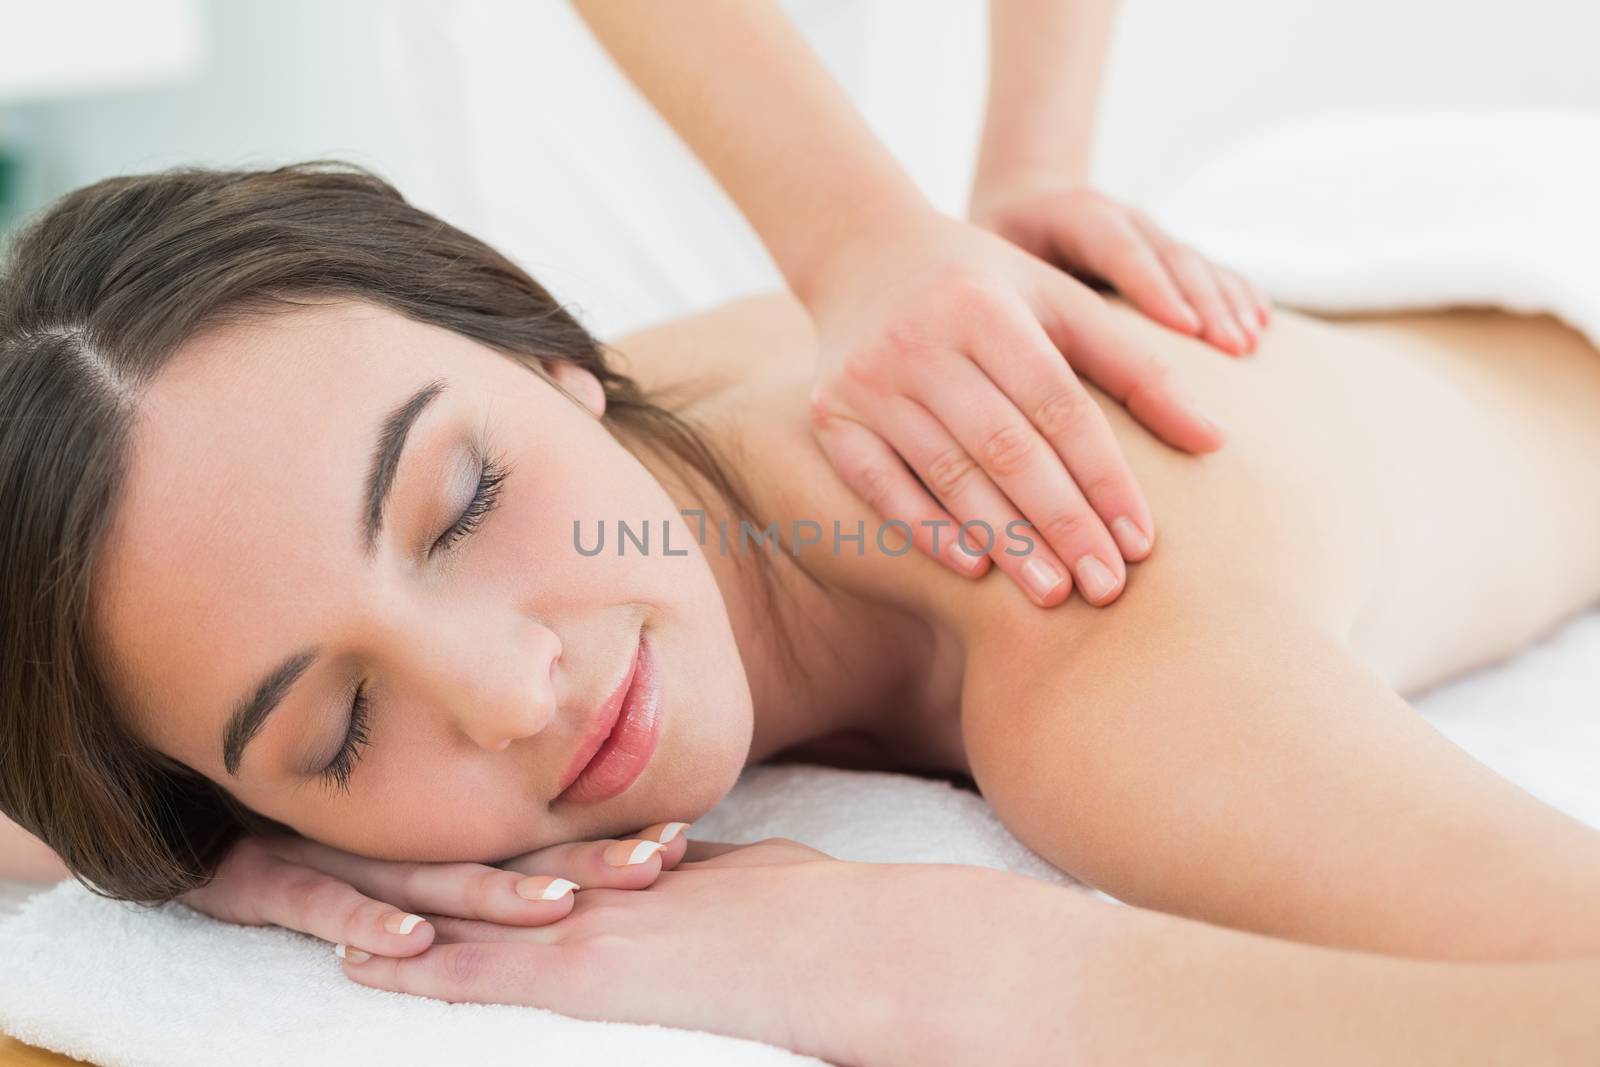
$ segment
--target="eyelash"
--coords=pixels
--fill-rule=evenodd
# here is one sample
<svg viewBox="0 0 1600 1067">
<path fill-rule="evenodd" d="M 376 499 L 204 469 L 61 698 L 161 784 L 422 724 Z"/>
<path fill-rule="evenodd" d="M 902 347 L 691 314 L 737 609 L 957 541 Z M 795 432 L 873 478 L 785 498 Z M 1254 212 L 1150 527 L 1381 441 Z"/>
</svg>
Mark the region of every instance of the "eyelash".
<svg viewBox="0 0 1600 1067">
<path fill-rule="evenodd" d="M 456 522 L 436 541 L 430 552 L 449 551 L 463 538 L 475 532 L 485 517 L 499 502 L 502 486 L 510 471 L 497 456 L 483 456 L 478 487 L 473 498 Z M 361 750 L 367 742 L 370 706 L 364 680 L 358 687 L 352 699 L 349 729 L 340 749 L 333 759 L 319 774 L 324 782 L 341 791 L 348 792 L 350 776 Z"/>
</svg>

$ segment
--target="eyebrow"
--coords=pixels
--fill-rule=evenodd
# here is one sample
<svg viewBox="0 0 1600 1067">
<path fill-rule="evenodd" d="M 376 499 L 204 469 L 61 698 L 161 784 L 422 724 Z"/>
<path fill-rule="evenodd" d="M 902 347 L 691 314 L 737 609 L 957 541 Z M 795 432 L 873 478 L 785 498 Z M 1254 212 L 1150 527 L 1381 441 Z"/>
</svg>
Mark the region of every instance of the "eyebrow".
<svg viewBox="0 0 1600 1067">
<path fill-rule="evenodd" d="M 410 431 L 431 402 L 444 392 L 448 382 L 436 378 L 406 399 L 384 418 L 373 450 L 364 487 L 362 517 L 359 530 L 363 562 L 372 564 L 383 529 L 384 514 Z M 222 731 L 223 763 L 229 775 L 236 777 L 244 750 L 300 678 L 322 654 L 320 645 L 295 652 L 266 674 L 246 698 L 240 701 L 229 715 Z"/>
</svg>

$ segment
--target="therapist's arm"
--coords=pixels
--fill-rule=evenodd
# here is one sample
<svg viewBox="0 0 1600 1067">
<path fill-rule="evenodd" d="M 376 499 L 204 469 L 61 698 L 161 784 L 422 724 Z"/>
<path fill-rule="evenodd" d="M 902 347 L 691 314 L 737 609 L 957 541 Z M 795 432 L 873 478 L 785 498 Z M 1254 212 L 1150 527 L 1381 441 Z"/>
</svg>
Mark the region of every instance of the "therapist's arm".
<svg viewBox="0 0 1600 1067">
<path fill-rule="evenodd" d="M 1028 180 L 1086 184 L 1090 178 L 1101 80 L 1114 19 L 1115 0 L 990 0 L 990 54 L 988 95 L 982 141 L 974 181 L 974 199 L 980 199 L 990 190 Z"/>
<path fill-rule="evenodd" d="M 1093 380 L 1167 443 L 1192 452 L 1220 448 L 1224 433 L 1186 403 L 1163 365 L 1127 341 L 1095 292 L 995 234 L 936 212 L 867 125 L 779 7 L 759 0 L 708 0 L 684 4 L 574 0 L 577 10 L 628 76 L 708 168 L 754 228 L 817 327 L 818 350 L 810 415 L 819 445 L 847 485 L 886 519 L 904 522 L 920 550 L 961 574 L 980 576 L 992 560 L 1043 608 L 1062 603 L 1075 585 L 1096 606 L 1116 600 L 1125 582 L 1124 562 L 1149 554 L 1155 530 L 1149 508 L 1102 413 L 1076 376 Z M 936 549 L 933 531 L 976 520 L 995 532 L 1025 518 L 1041 532 L 1036 549 L 1025 558 L 1001 551 L 1001 538 L 974 537 L 979 554 L 965 555 L 949 537 Z"/>
<path fill-rule="evenodd" d="M 40 840 L 4 816 L 0 814 L 0 879 L 41 882 L 59 881 L 70 875 L 58 856 Z"/>
<path fill-rule="evenodd" d="M 1149 317 L 1178 332 L 1198 336 L 1225 352 L 1240 356 L 1254 350 L 1269 319 L 1269 300 L 1252 282 L 1173 239 L 1139 211 L 1100 194 L 1089 186 L 1100 86 L 1114 19 L 1115 0 L 990 0 L 990 81 L 984 130 L 969 207 L 970 218 L 1034 254 L 1084 278 L 1109 284 Z"/>
<path fill-rule="evenodd" d="M 841 247 L 862 233 L 912 225 L 933 209 L 868 126 L 780 8 L 769 0 L 698 0 L 692 3 L 637 3 L 614 0 L 573 0 L 573 5 L 617 63 L 714 176 L 758 234 L 794 292 L 807 303 L 820 281 L 820 271 Z"/>
</svg>

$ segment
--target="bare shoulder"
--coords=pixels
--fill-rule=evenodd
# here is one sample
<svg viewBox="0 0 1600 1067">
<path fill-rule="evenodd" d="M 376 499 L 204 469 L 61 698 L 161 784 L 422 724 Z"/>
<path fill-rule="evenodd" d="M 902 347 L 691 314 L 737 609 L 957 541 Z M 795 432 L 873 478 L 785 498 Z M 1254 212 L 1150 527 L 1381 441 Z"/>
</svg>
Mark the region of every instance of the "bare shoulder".
<svg viewBox="0 0 1600 1067">
<path fill-rule="evenodd" d="M 746 297 L 621 336 L 609 342 L 621 369 L 651 392 L 664 392 L 686 387 L 713 394 L 736 384 L 749 384 L 768 376 L 782 375 L 798 370 L 808 374 L 814 362 L 816 339 L 810 319 L 803 307 L 788 293 L 774 292 Z"/>
</svg>

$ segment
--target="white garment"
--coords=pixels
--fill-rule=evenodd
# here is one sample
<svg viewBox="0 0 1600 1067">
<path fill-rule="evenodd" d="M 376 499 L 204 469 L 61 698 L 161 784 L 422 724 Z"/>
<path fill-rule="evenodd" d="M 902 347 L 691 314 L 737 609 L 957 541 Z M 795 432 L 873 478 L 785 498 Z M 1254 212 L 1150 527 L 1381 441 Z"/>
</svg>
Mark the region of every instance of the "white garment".
<svg viewBox="0 0 1600 1067">
<path fill-rule="evenodd" d="M 386 38 L 397 114 L 415 116 L 413 158 L 396 178 L 410 199 L 500 247 L 575 311 L 590 330 L 607 337 L 754 291 L 783 287 L 781 277 L 754 233 L 707 172 L 614 64 L 567 2 L 519 0 L 407 1 L 393 6 Z M 981 127 L 987 60 L 987 6 L 980 0 L 787 0 L 793 19 L 876 132 L 937 208 L 963 214 Z"/>
</svg>

